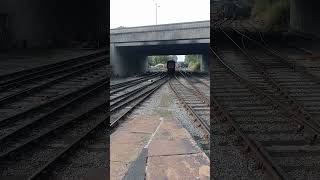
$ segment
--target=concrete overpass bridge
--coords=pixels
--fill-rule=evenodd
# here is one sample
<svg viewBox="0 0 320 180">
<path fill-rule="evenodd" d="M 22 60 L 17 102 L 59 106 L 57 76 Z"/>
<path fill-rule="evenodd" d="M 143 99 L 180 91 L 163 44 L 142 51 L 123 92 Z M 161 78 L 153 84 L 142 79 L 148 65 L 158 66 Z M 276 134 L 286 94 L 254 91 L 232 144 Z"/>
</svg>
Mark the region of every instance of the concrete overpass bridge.
<svg viewBox="0 0 320 180">
<path fill-rule="evenodd" d="M 210 30 L 210 21 L 201 21 L 197 22 L 193 22 L 170 24 L 124 28 L 110 29 L 110 50 L 111 64 L 113 69 L 113 73 L 120 76 L 130 75 L 134 73 L 144 73 L 147 69 L 147 56 L 154 55 L 166 55 L 201 54 L 203 58 L 201 64 L 201 68 L 204 72 L 208 70 L 209 58 Z"/>
</svg>

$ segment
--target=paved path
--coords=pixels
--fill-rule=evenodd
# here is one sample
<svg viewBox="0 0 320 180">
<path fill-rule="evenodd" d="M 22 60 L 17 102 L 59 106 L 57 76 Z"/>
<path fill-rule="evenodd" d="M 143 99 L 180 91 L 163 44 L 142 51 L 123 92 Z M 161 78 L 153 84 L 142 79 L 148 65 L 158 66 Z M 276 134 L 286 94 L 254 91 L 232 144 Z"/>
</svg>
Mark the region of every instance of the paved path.
<svg viewBox="0 0 320 180">
<path fill-rule="evenodd" d="M 182 180 L 209 179 L 210 171 L 209 159 L 199 147 L 187 130 L 181 124 L 172 111 L 176 111 L 172 107 L 172 103 L 176 103 L 172 97 L 173 93 L 168 93 L 168 88 L 166 85 L 160 89 L 157 95 L 151 96 L 149 102 L 144 103 L 138 110 L 142 112 L 136 113 L 126 121 L 111 135 L 110 152 L 111 180 L 130 179 L 140 179 L 144 177 L 151 180 L 164 179 Z"/>
</svg>

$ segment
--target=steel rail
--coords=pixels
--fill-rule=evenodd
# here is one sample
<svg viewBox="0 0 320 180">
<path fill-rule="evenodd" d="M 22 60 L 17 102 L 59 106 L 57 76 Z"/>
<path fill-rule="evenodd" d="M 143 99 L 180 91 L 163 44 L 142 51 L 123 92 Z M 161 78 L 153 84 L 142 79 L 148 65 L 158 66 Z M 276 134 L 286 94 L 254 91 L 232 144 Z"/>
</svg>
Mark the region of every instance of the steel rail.
<svg viewBox="0 0 320 180">
<path fill-rule="evenodd" d="M 81 90 L 87 88 L 87 87 L 82 88 L 82 87 L 78 89 L 77 89 L 66 94 L 61 96 L 56 97 L 51 100 L 50 100 L 45 103 L 40 104 L 32 107 L 28 109 L 6 118 L 0 120 L 0 126 L 8 125 L 6 124 L 9 123 L 15 122 L 15 119 L 21 118 L 25 117 L 26 114 L 31 112 L 35 112 L 49 105 L 51 105 L 55 103 L 65 99 L 66 98 L 79 92 L 79 90 Z M 101 78 L 101 79 L 97 81 L 99 82 L 102 80 L 106 80 L 105 78 Z M 95 82 L 91 84 L 93 84 L 97 83 Z"/>
<path fill-rule="evenodd" d="M 112 84 L 110 84 L 110 90 L 111 90 L 123 87 L 124 86 L 129 83 L 134 82 L 138 80 L 144 79 L 149 77 L 153 77 L 158 74 L 159 74 L 159 72 L 155 72 L 157 73 L 154 73 L 147 75 L 142 76 L 137 78 L 138 79 L 127 80 L 125 81 Z"/>
<path fill-rule="evenodd" d="M 23 96 L 28 95 L 33 92 L 37 92 L 50 86 L 57 83 L 61 82 L 61 81 L 79 74 L 82 73 L 83 73 L 94 68 L 100 67 L 103 64 L 105 64 L 105 60 L 103 57 L 103 59 L 89 63 L 84 66 L 72 68 L 72 69 L 76 71 L 72 71 L 68 73 L 48 81 L 29 88 L 25 89 L 21 91 L 16 92 L 0 99 L 0 106 L 4 106 L 3 105 Z"/>
<path fill-rule="evenodd" d="M 101 126 L 105 126 L 109 116 L 105 117 L 107 118 L 103 118 L 94 124 L 94 126 L 90 128 L 86 131 L 82 133 L 82 135 L 75 139 L 71 143 L 56 155 L 51 158 L 35 172 L 30 175 L 27 179 L 30 180 L 38 179 L 42 179 L 41 176 L 42 175 L 48 172 L 48 169 L 52 168 L 57 161 L 60 160 L 65 157 L 67 153 L 71 153 L 71 151 L 75 149 L 78 146 L 95 131 Z M 91 114 L 100 109 L 105 110 L 106 105 L 107 107 L 107 102 L 100 105 L 86 113 L 82 114 L 82 115 L 77 117 L 76 119 L 86 118 L 89 114 Z"/>
<path fill-rule="evenodd" d="M 219 105 L 215 97 L 211 95 L 211 107 L 214 114 L 215 115 L 220 118 L 222 123 L 223 122 L 225 121 L 229 122 L 234 131 L 235 131 L 248 146 L 253 152 L 258 161 L 262 163 L 266 170 L 268 174 L 272 176 L 272 179 L 286 180 L 288 176 L 272 159 L 270 156 L 260 143 L 250 138 L 245 134 L 243 133 L 241 129 L 237 124 L 223 108 Z M 210 48 L 212 53 L 216 56 L 220 63 L 225 67 L 227 71 L 232 72 L 233 72 L 232 74 L 237 76 L 242 79 L 245 83 L 245 80 L 241 78 L 242 77 L 235 72 L 234 73 L 233 71 L 230 67 L 226 65 L 216 52 L 211 49 L 213 48 Z"/>
<path fill-rule="evenodd" d="M 152 85 L 165 78 L 167 78 L 167 76 L 161 76 L 161 77 L 157 79 L 149 84 L 147 84 L 136 89 L 134 89 L 134 90 L 121 95 L 111 99 L 110 105 L 110 109 L 113 110 L 114 107 L 118 104 L 129 98 L 130 98 L 130 96 L 134 95 L 151 86 Z"/>
<path fill-rule="evenodd" d="M 146 76 L 136 79 L 123 82 L 115 84 L 116 85 L 111 85 L 110 87 L 112 88 L 109 88 L 114 90 L 110 91 L 110 95 L 112 95 L 119 92 L 124 90 L 125 89 L 132 87 L 138 84 L 139 83 L 141 83 L 151 79 L 157 77 L 163 73 L 155 73 L 149 76 Z"/>
<path fill-rule="evenodd" d="M 28 178 L 30 180 L 41 179 L 42 176 L 49 171 L 50 168 L 54 167 L 54 166 L 59 160 L 63 159 L 66 154 L 71 153 L 73 149 L 74 149 L 92 133 L 101 126 L 105 126 L 106 125 L 109 118 L 110 118 L 110 114 L 108 113 L 106 118 L 98 122 L 91 128 L 86 132 L 84 132 L 82 136 L 78 138 L 71 144 L 62 151 L 48 161 L 45 165 L 40 168 Z M 163 82 L 153 88 L 149 91 L 141 98 L 129 109 L 123 114 L 117 120 L 110 123 L 110 120 L 109 123 L 109 128 L 114 129 L 118 125 L 121 120 L 125 118 L 128 114 L 147 98 L 156 91 L 160 86 L 167 82 L 163 80 Z M 107 103 L 105 103 L 100 106 L 96 108 L 101 108 L 105 109 L 107 105 Z"/>
<path fill-rule="evenodd" d="M 28 177 L 26 178 L 29 179 L 41 179 L 42 176 L 49 171 L 50 168 L 55 167 L 55 164 L 59 162 L 58 161 L 63 159 L 64 158 L 65 158 L 67 153 L 70 153 L 77 148 L 77 146 L 81 144 L 81 142 L 88 138 L 92 133 L 100 127 L 103 126 L 107 126 L 107 121 L 109 117 L 108 113 L 106 118 L 102 118 L 102 119 L 95 122 L 94 126 L 89 129 L 88 129 L 77 137 L 77 138 L 72 140 L 68 145 L 58 152 L 57 153 L 56 155 L 51 158 L 43 165 Z M 87 117 L 94 114 L 98 111 L 105 111 L 105 107 L 107 107 L 108 103 L 109 102 L 106 102 L 99 105 L 80 115 L 68 121 L 66 121 L 61 124 L 53 129 L 51 129 L 42 134 L 42 136 L 37 138 L 45 139 L 44 138 L 44 136 L 52 133 L 66 126 L 71 123 Z M 152 89 L 152 92 L 148 91 L 148 93 L 140 99 L 138 103 L 131 107 L 129 111 L 128 111 L 124 114 L 122 114 L 121 118 L 123 118 L 139 104 L 154 92 L 163 84 L 167 81 L 163 81 L 160 85 L 158 85 Z M 103 88 L 107 85 L 106 81 L 102 86 L 102 84 L 96 88 L 85 94 L 93 94 L 95 90 L 101 88 L 105 89 Z M 76 99 L 72 102 L 74 103 L 81 99 Z M 70 105 L 71 102 L 65 106 Z"/>
<path fill-rule="evenodd" d="M 288 92 L 284 91 L 278 83 L 270 77 L 270 76 L 264 69 L 263 71 L 263 75 L 266 76 L 266 80 L 271 82 L 279 90 L 283 96 L 283 97 L 288 99 L 291 104 L 290 105 L 294 104 L 293 108 L 293 112 L 297 112 L 296 113 L 301 115 L 302 116 L 307 120 L 312 121 L 320 128 L 320 122 L 315 121 L 314 118 L 312 118 L 311 114 L 306 110 L 305 110 L 304 106 L 300 103 L 294 98 L 289 95 Z M 265 41 L 262 36 L 260 30 L 259 32 L 261 39 L 261 41 L 266 45 L 264 46 L 268 47 L 267 43 Z M 254 57 L 251 58 L 255 61 L 257 61 L 258 60 Z M 259 62 L 255 63 L 261 66 L 262 66 Z M 249 53 L 247 51 L 247 53 L 249 57 Z M 234 29 L 234 31 L 238 31 L 236 30 Z M 252 26 L 254 27 L 253 24 Z M 242 38 L 244 37 L 243 35 Z"/>
<path fill-rule="evenodd" d="M 287 111 L 293 113 L 298 118 L 306 118 L 304 119 L 312 122 L 310 123 L 313 123 L 320 128 L 320 123 L 316 121 L 314 121 L 310 113 L 306 111 L 302 104 L 298 103 L 297 100 L 292 97 L 285 91 L 281 87 L 274 79 L 272 79 L 263 66 L 258 62 L 256 58 L 252 57 L 246 50 L 242 48 L 223 30 L 221 28 L 221 30 L 240 50 L 244 55 L 248 57 L 249 61 L 256 67 L 256 71 L 261 74 L 264 79 L 265 80 L 270 84 L 271 84 L 274 89 L 275 92 L 280 92 L 280 95 L 285 99 L 287 99 L 287 103 L 292 107 Z M 236 31 L 238 31 L 236 29 L 232 28 Z M 279 99 L 279 102 L 284 103 L 280 101 Z M 285 102 L 283 105 L 285 106 Z"/>
<path fill-rule="evenodd" d="M 35 76 L 33 76 L 29 78 L 27 76 L 22 79 L 21 80 L 8 83 L 3 84 L 5 85 L 0 85 L 0 90 L 1 92 L 13 87 L 22 86 L 24 82 L 25 83 L 31 82 L 33 81 L 40 80 L 45 78 L 52 77 L 60 73 L 61 74 L 65 74 L 71 71 L 71 72 L 78 69 L 84 68 L 87 66 L 92 66 L 93 64 L 100 63 L 102 62 L 106 64 L 106 62 L 105 61 L 107 56 L 102 56 L 97 58 L 96 58 L 93 60 L 79 64 L 74 65 L 69 67 L 62 67 L 52 72 L 46 72 L 46 70 L 43 74 L 39 74 Z"/>
<path fill-rule="evenodd" d="M 228 71 L 232 73 L 238 80 L 247 85 L 247 87 L 257 94 L 261 96 L 262 96 L 262 100 L 268 99 L 272 104 L 275 108 L 279 108 L 283 110 L 287 114 L 295 121 L 299 123 L 306 131 L 310 136 L 310 144 L 313 144 L 317 138 L 320 134 L 320 129 L 315 127 L 310 122 L 300 118 L 301 117 L 297 117 L 295 113 L 290 112 L 286 106 L 285 106 L 276 99 L 270 96 L 263 91 L 254 84 L 239 74 L 222 60 L 222 58 L 210 47 L 211 52 L 216 56 L 220 63 L 221 62 L 228 70 Z"/>
<path fill-rule="evenodd" d="M 294 70 L 303 72 L 304 73 L 313 79 L 316 83 L 320 84 L 320 77 L 317 76 L 309 72 L 307 68 L 301 65 L 294 63 L 289 62 L 287 57 L 283 57 L 280 53 L 275 50 L 274 50 L 269 47 L 267 47 L 259 42 L 244 34 L 237 30 L 234 31 L 236 32 L 244 37 L 248 39 L 252 42 L 260 47 L 275 57 L 276 57 L 283 63 L 288 67 Z"/>
<path fill-rule="evenodd" d="M 196 96 L 200 97 L 200 99 L 204 102 L 205 102 L 208 107 L 210 106 L 210 101 L 206 96 L 202 94 L 198 88 L 192 83 L 190 81 L 187 76 L 180 71 L 178 72 L 185 78 L 189 85 L 191 85 L 193 89 L 195 92 Z"/>
<path fill-rule="evenodd" d="M 210 88 L 210 85 L 206 83 L 202 80 L 199 79 L 199 78 L 195 78 L 195 80 L 199 82 L 209 88 Z M 191 76 L 194 74 L 190 72 L 185 72 L 184 70 L 184 73 L 186 73 L 186 76 Z M 201 78 L 207 79 L 205 78 L 207 78 L 206 75 L 200 74 L 200 77 Z M 199 75 L 199 74 L 196 74 L 196 76 Z"/>
<path fill-rule="evenodd" d="M 35 123 L 41 121 L 42 121 L 63 109 L 81 99 L 82 99 L 88 95 L 93 93 L 96 89 L 101 88 L 105 88 L 106 90 L 107 84 L 107 79 L 103 79 L 103 80 L 98 82 L 91 86 L 90 87 L 89 91 L 85 91 L 87 92 L 81 94 L 60 106 L 43 115 L 38 118 L 25 124 L 16 129 L 12 132 L 10 134 L 6 134 L 5 136 L 0 137 L 0 142 L 2 142 L 4 141 L 15 134 L 31 126 Z M 41 137 L 43 135 L 40 135 L 35 138 L 29 140 L 29 141 L 25 143 L 18 147 L 18 146 L 5 153 L 1 153 L 0 156 L 0 158 L 6 156 L 17 149 Z M 135 93 L 129 93 L 129 95 L 133 95 Z M 134 91 L 137 92 L 138 92 L 143 89 L 139 89 L 139 91 Z"/>
<path fill-rule="evenodd" d="M 67 66 L 72 66 L 77 63 L 80 62 L 86 61 L 88 59 L 95 58 L 104 55 L 106 55 L 106 50 L 100 52 L 96 52 L 92 54 L 82 56 L 70 59 L 64 61 L 51 64 L 37 67 L 20 71 L 3 75 L 0 76 L 0 80 L 3 79 L 5 80 L 0 81 L 0 87 L 5 85 L 9 83 L 18 82 L 16 81 L 21 81 L 24 79 L 29 78 L 40 75 L 43 75 L 47 73 L 51 73 L 51 71 L 59 70 Z"/>
<path fill-rule="evenodd" d="M 291 112 L 291 110 L 281 103 L 276 99 L 272 97 L 267 94 L 262 90 L 248 80 L 238 73 L 225 63 L 215 51 L 210 47 L 211 52 L 215 55 L 222 64 L 229 69 L 230 72 L 240 80 L 244 82 L 244 83 L 248 85 L 248 87 L 259 94 L 263 95 L 263 97 L 269 99 L 275 106 L 275 107 L 279 108 L 279 107 L 288 113 L 293 115 L 294 117 L 293 119 L 302 125 L 302 129 L 303 128 L 307 129 L 306 131 L 310 133 L 312 137 L 310 139 L 310 143 L 314 143 L 319 135 L 320 135 L 320 129 L 315 127 L 308 120 L 304 119 L 303 119 L 299 116 L 297 116 L 296 112 Z M 305 126 L 303 125 L 307 125 L 307 128 L 305 128 Z"/>
<path fill-rule="evenodd" d="M 114 120 L 110 121 L 109 127 L 112 129 L 113 129 L 118 125 L 125 115 L 132 111 L 134 106 L 135 107 L 137 106 L 141 103 L 148 97 L 161 87 L 164 83 L 165 84 L 168 80 L 167 76 L 166 78 L 162 78 L 161 80 L 157 81 L 157 84 L 153 87 L 149 89 L 141 94 L 132 98 L 131 100 L 127 101 L 120 105 L 119 105 L 111 110 L 112 114 L 113 113 L 117 110 L 126 105 L 127 105 L 132 102 L 136 100 L 138 100 L 133 106 L 126 111 L 123 115 L 118 118 Z"/>
<path fill-rule="evenodd" d="M 11 132 L 0 137 L 0 143 L 2 143 L 10 138 L 12 138 L 20 132 L 27 131 L 29 127 L 30 129 L 35 124 L 39 122 L 43 122 L 47 119 L 56 114 L 75 103 L 82 100 L 93 93 L 94 92 L 102 88 L 105 89 L 107 88 L 107 82 L 105 78 L 104 80 L 100 81 L 89 87 L 84 92 L 61 105 L 55 108 L 49 112 L 31 121 L 24 123 L 21 125 L 16 129 Z M 0 153 L 0 158 L 3 158 L 9 155 L 13 152 L 35 141 L 40 138 L 57 129 L 71 122 L 72 121 L 64 121 L 64 122 L 49 129 L 43 133 L 41 133 L 25 142 L 8 150 L 5 152 Z"/>
<path fill-rule="evenodd" d="M 186 108 L 199 123 L 202 128 L 205 132 L 205 138 L 208 139 L 209 139 L 210 135 L 210 128 L 208 124 L 200 117 L 197 114 L 189 104 L 185 102 L 182 96 L 177 91 L 175 87 L 172 83 L 173 82 L 169 81 L 169 85 L 181 103 L 183 103 L 185 108 Z M 190 89 L 184 85 L 175 77 L 174 77 L 178 82 L 181 85 L 186 89 Z"/>
<path fill-rule="evenodd" d="M 270 155 L 259 142 L 256 142 L 249 139 L 249 141 L 246 140 L 245 142 L 248 146 L 247 148 L 254 151 L 259 162 L 262 162 L 263 166 L 269 175 L 271 175 L 272 179 L 288 179 L 289 177 L 287 173 L 283 172 L 283 169 L 278 166 L 272 159 Z M 234 78 L 246 85 L 248 89 L 259 95 L 265 92 L 258 89 L 255 85 L 245 78 L 241 77 L 238 73 L 227 65 L 211 47 L 210 48 L 211 52 L 215 55 L 220 63 L 228 71 L 234 76 Z M 310 124 L 307 122 L 297 118 L 298 117 L 292 117 L 292 115 L 289 115 L 289 120 L 293 119 L 303 126 L 306 125 L 305 129 L 306 133 L 310 133 L 312 137 L 311 138 L 311 142 L 315 142 L 316 137 L 319 135 L 319 131 L 315 128 L 313 128 L 313 124 Z M 213 113 L 223 121 L 228 121 L 233 120 L 227 115 L 221 116 L 223 109 L 218 105 L 213 106 L 212 110 L 217 112 Z M 277 100 L 274 101 L 265 95 L 262 95 L 262 100 L 267 98 L 271 101 L 271 105 L 282 110 L 286 110 L 281 105 L 277 104 Z M 233 131 L 237 131 L 235 132 L 240 135 L 242 141 L 243 139 L 241 136 L 241 130 L 234 127 L 238 125 L 234 120 L 234 123 L 230 123 Z M 253 143 L 253 146 L 249 146 L 248 143 Z M 211 98 L 213 98 L 214 94 Z M 299 149 L 296 150 L 299 151 Z M 216 102 L 211 102 L 214 103 Z"/>
<path fill-rule="evenodd" d="M 202 81 L 198 79 L 201 78 L 206 79 L 210 79 L 209 74 L 202 73 L 196 72 L 182 71 L 184 73 L 188 76 L 192 76 L 195 75 L 196 77 L 200 77 L 198 78 L 196 79 L 200 81 Z M 209 86 L 209 85 L 205 83 L 203 84 L 206 85 L 208 88 Z"/>
</svg>

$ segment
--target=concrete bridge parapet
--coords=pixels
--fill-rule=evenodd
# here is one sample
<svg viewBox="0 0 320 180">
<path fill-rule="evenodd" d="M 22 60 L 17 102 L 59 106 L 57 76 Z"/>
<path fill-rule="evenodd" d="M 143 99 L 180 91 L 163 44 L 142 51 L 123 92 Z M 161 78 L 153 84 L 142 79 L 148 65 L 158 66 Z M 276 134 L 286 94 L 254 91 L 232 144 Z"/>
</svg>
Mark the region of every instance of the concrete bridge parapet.
<svg viewBox="0 0 320 180">
<path fill-rule="evenodd" d="M 128 28 L 110 29 L 110 42 L 113 43 L 126 42 L 149 41 L 156 41 L 173 40 L 196 39 L 206 39 L 209 37 L 210 27 L 210 21 L 203 21 L 199 22 L 183 23 L 169 24 L 152 26 L 134 27 Z"/>
</svg>

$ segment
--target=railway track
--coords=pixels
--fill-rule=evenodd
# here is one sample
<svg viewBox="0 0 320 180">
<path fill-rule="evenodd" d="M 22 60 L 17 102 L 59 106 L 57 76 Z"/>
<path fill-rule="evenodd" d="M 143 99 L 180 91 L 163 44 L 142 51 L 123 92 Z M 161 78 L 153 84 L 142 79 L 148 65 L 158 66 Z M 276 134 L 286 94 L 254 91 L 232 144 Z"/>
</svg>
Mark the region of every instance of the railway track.
<svg viewBox="0 0 320 180">
<path fill-rule="evenodd" d="M 304 120 L 311 124 L 315 127 L 320 128 L 320 125 L 318 121 L 314 119 L 312 112 L 309 107 L 304 107 L 304 102 L 299 100 L 299 95 L 290 92 L 290 86 L 291 84 L 291 90 L 302 93 L 305 92 L 308 94 L 308 91 L 299 90 L 299 87 L 305 87 L 298 81 L 303 79 L 304 77 L 297 79 L 297 73 L 299 76 L 299 72 L 292 71 L 290 74 L 290 71 L 287 75 L 283 74 L 278 74 L 278 78 L 267 70 L 269 70 L 275 73 L 278 71 L 289 71 L 289 69 L 285 70 L 285 63 L 280 66 L 268 58 L 264 58 L 264 62 L 273 64 L 271 67 L 267 68 L 266 64 L 264 64 L 255 56 L 251 56 L 246 49 L 241 48 L 237 42 L 233 41 L 236 46 L 238 46 L 239 50 L 235 49 L 231 51 L 219 51 L 221 56 L 227 61 L 229 65 L 233 67 L 237 67 L 239 73 L 242 73 L 250 81 L 257 85 L 257 87 L 263 90 L 270 96 L 272 96 L 276 99 L 282 104 L 287 107 L 287 111 Z M 309 89 L 313 86 L 308 86 L 310 87 L 304 89 L 304 90 Z M 301 98 L 308 98 L 308 95 Z M 289 86 L 283 86 L 287 84 L 289 84 Z M 230 40 L 233 39 L 229 36 Z"/>
<path fill-rule="evenodd" d="M 2 85 L 14 82 L 18 82 L 18 81 L 37 76 L 40 76 L 58 71 L 62 68 L 69 67 L 71 67 L 75 65 L 83 63 L 96 58 L 102 56 L 106 55 L 107 51 L 105 50 L 98 50 L 100 51 L 83 56 L 77 57 L 63 61 L 33 68 L 15 72 L 13 73 L 5 74 L 0 76 L 0 83 L 1 87 Z"/>
<path fill-rule="evenodd" d="M 77 146 L 92 132 L 106 123 L 106 116 L 105 107 L 107 106 L 105 90 L 107 89 L 109 84 L 105 74 L 106 56 L 100 53 L 96 54 L 42 67 L 15 73 L 11 76 L 1 76 L 2 81 L 0 89 L 2 97 L 0 100 L 1 109 L 0 132 L 0 178 L 7 178 L 14 177 L 24 179 L 35 179 L 49 168 L 58 160 Z M 26 76 L 22 76 L 25 72 Z"/>
<path fill-rule="evenodd" d="M 33 117 L 37 114 L 42 113 L 47 110 L 56 106 L 62 102 L 64 102 L 66 97 L 73 93 L 73 92 L 86 87 L 95 82 L 101 79 L 105 78 L 105 68 L 100 66 L 101 67 L 95 67 L 95 69 L 91 69 L 85 73 L 81 74 L 73 74 L 73 77 L 60 81 L 55 84 L 46 87 L 40 90 L 26 93 L 20 93 L 19 98 L 15 98 L 14 101 L 10 101 L 6 98 L 1 104 L 3 108 L 1 110 L 2 112 L 0 118 L 0 126 L 6 124 L 15 122 L 22 118 L 33 116 Z"/>
<path fill-rule="evenodd" d="M 179 100 L 184 106 L 194 119 L 194 120 L 199 127 L 201 127 L 206 138 L 209 139 L 210 133 L 210 107 L 208 103 L 209 101 L 200 91 L 190 84 L 189 80 L 185 78 L 180 79 L 180 78 L 176 76 L 170 80 L 169 84 L 171 88 L 176 95 Z M 185 83 L 182 81 L 186 81 Z"/>
<path fill-rule="evenodd" d="M 320 101 L 320 89 L 319 78 L 310 73 L 304 68 L 298 67 L 294 64 L 290 64 L 288 60 L 282 57 L 273 50 L 267 47 L 262 50 L 254 51 L 249 49 L 245 49 L 248 54 L 254 58 L 259 65 L 264 67 L 265 73 L 278 84 L 279 87 L 284 89 L 287 95 L 293 98 L 297 103 L 301 104 L 300 111 L 304 111 L 303 115 L 308 119 L 312 118 L 319 123 Z M 253 42 L 249 39 L 248 44 Z"/>
<path fill-rule="evenodd" d="M 50 66 L 24 71 L 29 73 L 26 77 L 20 76 L 21 73 L 16 73 L 11 77 L 2 77 L 0 91 L 4 93 L 0 102 L 1 110 L 0 123 L 0 178 L 17 177 L 23 179 L 41 179 L 51 177 L 59 177 L 59 166 L 68 166 L 67 159 L 72 159 L 76 161 L 72 153 L 76 153 L 86 159 L 90 159 L 88 163 L 98 162 L 101 155 L 106 153 L 106 149 L 100 150 L 100 156 L 88 158 L 90 154 L 86 149 L 91 144 L 97 144 L 97 139 L 105 138 L 126 115 L 167 81 L 167 77 L 163 74 L 157 73 L 121 83 L 111 85 L 111 99 L 107 102 L 106 91 L 109 87 L 109 82 L 105 73 L 106 56 L 101 55 L 87 61 L 77 60 Z M 109 127 L 108 122 L 110 115 L 105 111 L 110 102 L 112 115 L 118 114 L 117 119 L 112 119 Z M 76 171 L 91 169 L 91 166 L 72 169 L 68 174 L 82 174 Z M 100 159 L 100 166 L 105 168 L 107 162 Z M 129 104 L 131 108 L 124 108 Z"/>
<path fill-rule="evenodd" d="M 69 66 L 62 68 L 55 69 L 55 71 L 43 72 L 42 71 L 38 72 L 34 72 L 35 76 L 28 76 L 12 79 L 6 80 L 0 87 L 0 106 L 6 105 L 11 102 L 20 99 L 33 93 L 36 93 L 42 90 L 48 89 L 57 84 L 68 79 L 70 79 L 81 74 L 86 73 L 98 68 L 102 69 L 101 65 L 102 66 L 106 64 L 106 56 L 101 56 L 89 61 L 83 62 L 80 64 L 73 64 Z M 100 73 L 99 70 L 93 74 Z M 84 81 L 86 77 L 82 77 Z"/>
<path fill-rule="evenodd" d="M 44 121 L 40 121 L 32 124 L 32 128 L 28 126 L 29 131 L 20 131 L 6 138 L 6 141 L 2 143 L 1 154 L 1 162 L 3 169 L 1 169 L 2 176 L 20 176 L 24 179 L 34 179 L 41 175 L 50 168 L 61 158 L 78 145 L 85 138 L 98 127 L 106 123 L 106 117 L 105 108 L 108 104 L 102 99 L 105 99 L 105 89 L 107 84 L 106 84 L 93 91 L 90 100 L 88 97 L 79 102 L 79 100 L 73 102 L 72 105 L 73 110 L 70 112 L 70 105 L 53 113 Z"/>
<path fill-rule="evenodd" d="M 245 44 L 241 36 L 237 41 L 221 29 L 227 40 L 233 44 L 234 48 L 225 49 L 216 47 L 212 51 L 217 58 L 213 61 L 212 90 L 211 88 L 213 102 L 211 106 L 214 119 L 211 125 L 212 129 L 217 136 L 221 136 L 220 132 L 217 128 L 221 125 L 227 134 L 234 134 L 234 138 L 232 141 L 242 144 L 244 148 L 250 151 L 249 153 L 256 158 L 260 167 L 263 168 L 272 179 L 317 179 L 319 172 L 320 145 L 316 138 L 319 136 L 319 129 L 316 112 L 311 110 L 315 108 L 320 104 L 315 100 L 311 100 L 318 95 L 309 92 L 317 91 L 317 86 L 315 82 L 311 80 L 310 76 L 301 72 L 292 70 L 288 65 L 278 58 L 267 56 L 261 57 L 261 54 L 255 49 L 249 49 Z"/>
<path fill-rule="evenodd" d="M 77 68 L 79 68 L 75 66 L 84 65 L 89 61 L 95 60 L 96 58 L 107 55 L 105 50 L 101 50 L 101 51 L 84 56 L 79 57 L 52 64 L 42 66 L 20 71 L 13 73 L 2 75 L 0 77 L 0 89 L 7 88 L 21 84 L 27 82 L 32 82 L 30 81 L 35 80 L 39 81 L 41 79 L 47 78 L 52 76 L 53 75 L 57 76 L 56 75 L 63 72 L 64 71 L 68 71 L 71 67 Z"/>
<path fill-rule="evenodd" d="M 105 118 L 104 123 L 110 117 L 110 123 L 105 123 L 101 126 L 95 130 L 94 134 L 89 136 L 91 137 L 87 142 L 81 143 L 82 145 L 76 148 L 72 151 L 73 155 L 65 157 L 64 160 L 57 161 L 56 165 L 52 164 L 49 171 L 48 169 L 46 174 L 41 174 L 37 176 L 38 179 L 50 177 L 54 179 L 64 178 L 68 177 L 71 179 L 77 179 L 85 177 L 90 171 L 94 167 L 100 168 L 101 175 L 105 175 L 105 170 L 108 162 L 106 160 L 106 153 L 109 147 L 108 146 L 109 135 L 113 132 L 118 124 L 137 106 L 141 103 L 149 96 L 155 91 L 163 84 L 167 81 L 167 77 L 163 74 L 154 77 L 153 81 L 149 81 L 149 78 L 146 78 L 144 82 L 128 89 L 118 92 L 111 96 L 110 100 L 107 104 L 108 107 L 110 104 L 110 114 L 108 114 L 100 112 L 100 114 Z M 97 174 L 96 175 L 97 171 L 94 171 L 89 178 L 97 178 L 95 177 L 104 178 Z M 90 150 L 95 148 L 96 146 L 99 146 L 98 150 Z M 123 86 L 127 86 L 124 83 Z M 121 92 L 125 91 L 126 93 Z"/>
<path fill-rule="evenodd" d="M 210 106 L 210 80 L 205 76 L 194 74 L 190 74 L 183 72 L 181 72 L 182 74 L 186 79 L 189 85 L 193 86 L 194 89 L 199 93 L 200 93 L 205 102 Z"/>
<path fill-rule="evenodd" d="M 142 83 L 137 85 L 132 88 L 126 90 L 119 93 L 117 93 L 112 96 L 111 95 L 110 108 L 111 115 L 110 120 L 110 126 L 113 130 L 125 117 L 129 113 L 137 106 L 141 103 L 153 93 L 160 88 L 163 84 L 167 82 L 169 77 L 166 74 L 160 73 L 151 80 L 148 78 Z"/>
<path fill-rule="evenodd" d="M 155 72 L 157 73 L 152 73 L 149 75 L 144 76 L 136 78 L 130 80 L 126 80 L 122 82 L 114 83 L 110 85 L 110 94 L 111 96 L 126 89 L 133 87 L 140 83 L 142 83 L 146 81 L 151 80 L 156 77 L 162 74 L 164 74 L 160 72 Z"/>
<path fill-rule="evenodd" d="M 19 80 L 3 80 L 3 92 L 15 90 L 15 93 L 5 96 L 0 103 L 4 108 L 0 109 L 6 114 L 1 114 L 0 127 L 1 131 L 0 138 L 0 177 L 6 178 L 13 177 L 18 177 L 22 179 L 41 179 L 49 177 L 59 177 L 59 167 L 67 165 L 66 159 L 75 159 L 71 153 L 78 152 L 79 156 L 89 159 L 87 163 L 97 162 L 106 149 L 100 151 L 100 155 L 95 158 L 88 158 L 90 153 L 85 149 L 88 145 L 97 143 L 95 139 L 108 136 L 109 128 L 114 129 L 121 119 L 122 119 L 140 103 L 160 87 L 168 78 L 162 74 L 154 74 L 112 86 L 112 98 L 107 102 L 105 90 L 109 88 L 109 82 L 106 76 L 104 67 L 106 56 L 94 57 L 94 60 L 66 66 L 63 70 L 59 67 L 48 74 L 44 68 L 33 72 L 25 78 L 16 76 L 14 79 Z M 111 113 L 119 113 L 118 119 L 111 122 L 109 127 L 107 121 L 110 115 L 105 111 L 111 102 Z M 69 173 L 79 174 L 80 168 L 76 168 Z M 100 166 L 105 167 L 107 162 L 100 162 Z M 89 166 L 83 169 L 87 170 L 93 167 Z M 130 109 L 124 107 L 127 105 L 131 105 Z"/>
</svg>

